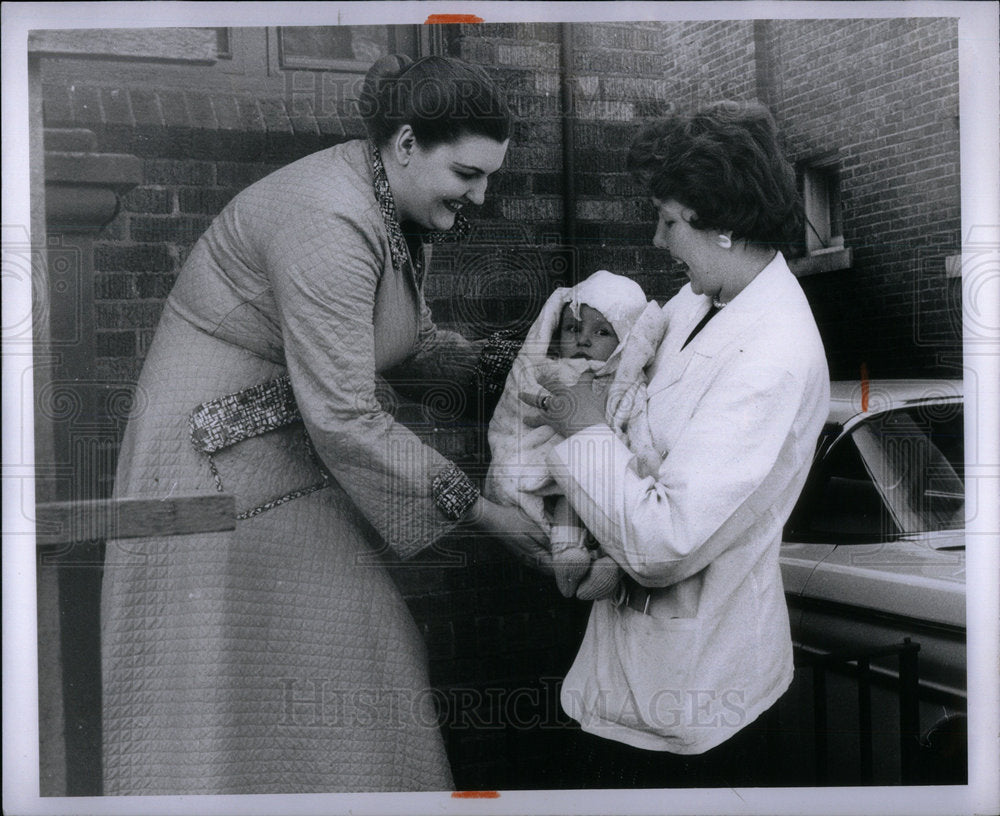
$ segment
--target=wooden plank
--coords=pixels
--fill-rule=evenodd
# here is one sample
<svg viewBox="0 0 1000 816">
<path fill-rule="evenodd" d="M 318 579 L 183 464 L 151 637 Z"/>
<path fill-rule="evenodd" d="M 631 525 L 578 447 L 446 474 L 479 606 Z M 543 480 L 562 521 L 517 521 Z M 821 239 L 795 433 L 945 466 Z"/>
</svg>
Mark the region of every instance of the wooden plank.
<svg viewBox="0 0 1000 816">
<path fill-rule="evenodd" d="M 176 496 L 160 499 L 138 498 L 42 503 L 36 504 L 36 544 L 40 546 L 116 538 L 180 535 L 202 532 L 215 532 L 235 529 L 235 498 L 228 494 Z"/>
</svg>

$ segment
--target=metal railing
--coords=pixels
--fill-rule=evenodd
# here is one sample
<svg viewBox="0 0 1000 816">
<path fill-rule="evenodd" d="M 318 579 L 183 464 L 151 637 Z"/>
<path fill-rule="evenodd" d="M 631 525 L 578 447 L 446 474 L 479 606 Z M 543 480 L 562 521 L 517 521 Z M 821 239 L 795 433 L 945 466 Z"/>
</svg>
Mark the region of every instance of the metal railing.
<svg viewBox="0 0 1000 816">
<path fill-rule="evenodd" d="M 872 719 L 872 682 L 884 680 L 888 673 L 873 671 L 872 661 L 880 658 L 897 656 L 898 670 L 895 680 L 888 674 L 888 683 L 896 685 L 899 701 L 900 784 L 918 784 L 920 744 L 918 644 L 906 638 L 903 642 L 883 647 L 860 650 L 846 650 L 818 654 L 796 649 L 796 665 L 811 669 L 812 676 L 815 782 L 819 787 L 829 783 L 829 760 L 828 673 L 833 672 L 854 679 L 857 687 L 859 753 L 858 768 L 860 784 L 874 784 L 874 735 Z"/>
</svg>

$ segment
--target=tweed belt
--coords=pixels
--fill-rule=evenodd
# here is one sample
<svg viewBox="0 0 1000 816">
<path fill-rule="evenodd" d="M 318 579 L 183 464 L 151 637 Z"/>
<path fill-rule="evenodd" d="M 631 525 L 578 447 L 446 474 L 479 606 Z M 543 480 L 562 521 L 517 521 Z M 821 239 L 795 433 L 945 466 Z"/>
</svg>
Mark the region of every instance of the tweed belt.
<svg viewBox="0 0 1000 816">
<path fill-rule="evenodd" d="M 302 417 L 295 400 L 288 374 L 200 404 L 189 414 L 189 425 L 192 444 L 199 451 L 205 454 L 218 491 L 224 492 L 221 475 L 214 459 L 215 453 L 237 443 L 301 421 Z M 313 447 L 308 435 L 303 431 L 306 450 L 320 472 L 320 481 L 297 488 L 237 514 L 237 520 L 245 520 L 295 499 L 309 495 L 330 485 L 333 479 Z"/>
<path fill-rule="evenodd" d="M 291 386 L 290 378 L 286 375 L 201 404 L 191 412 L 189 419 L 192 442 L 198 450 L 211 454 L 241 441 L 302 420 Z"/>
</svg>

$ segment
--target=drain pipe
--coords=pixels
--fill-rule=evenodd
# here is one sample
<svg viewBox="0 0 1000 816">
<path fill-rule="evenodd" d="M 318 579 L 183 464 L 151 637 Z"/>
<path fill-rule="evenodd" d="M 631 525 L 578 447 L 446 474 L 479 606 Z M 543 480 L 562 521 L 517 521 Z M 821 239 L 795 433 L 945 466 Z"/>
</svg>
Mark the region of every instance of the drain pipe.
<svg viewBox="0 0 1000 816">
<path fill-rule="evenodd" d="M 563 194 L 564 198 L 563 233 L 565 273 L 570 286 L 577 282 L 576 255 L 576 219 L 577 197 L 575 181 L 575 141 L 574 134 L 575 102 L 574 45 L 573 41 L 572 24 L 560 23 L 560 88 Z"/>
</svg>

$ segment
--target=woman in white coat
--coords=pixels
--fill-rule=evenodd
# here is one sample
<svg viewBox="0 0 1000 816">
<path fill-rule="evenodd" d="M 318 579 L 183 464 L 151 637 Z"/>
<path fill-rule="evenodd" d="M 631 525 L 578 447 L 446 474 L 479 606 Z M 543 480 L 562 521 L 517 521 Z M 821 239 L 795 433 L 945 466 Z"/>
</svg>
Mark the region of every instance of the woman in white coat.
<svg viewBox="0 0 1000 816">
<path fill-rule="evenodd" d="M 690 115 L 678 115 L 644 126 L 629 150 L 629 168 L 650 193 L 659 218 L 653 243 L 686 264 L 690 282 L 663 307 L 670 324 L 648 373 L 648 418 L 661 463 L 655 475 L 643 477 L 632 467 L 633 453 L 603 422 L 603 405 L 585 384 L 536 396 L 551 427 L 567 437 L 548 457 L 551 472 L 581 518 L 623 574 L 616 596 L 594 602 L 585 637 L 562 688 L 562 708 L 581 725 L 588 784 L 598 787 L 654 787 L 762 784 L 764 715 L 788 688 L 793 675 L 792 647 L 778 559 L 782 528 L 803 486 L 828 406 L 828 371 L 823 347 L 810 307 L 778 248 L 793 239 L 800 218 L 794 173 L 780 151 L 774 120 L 763 106 L 724 102 Z"/>
</svg>

